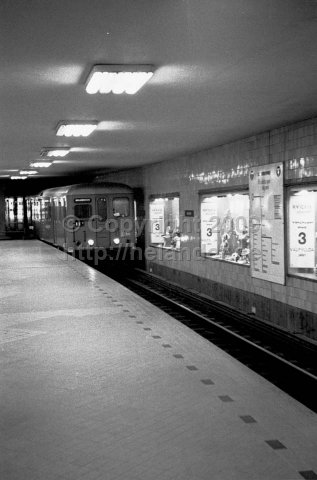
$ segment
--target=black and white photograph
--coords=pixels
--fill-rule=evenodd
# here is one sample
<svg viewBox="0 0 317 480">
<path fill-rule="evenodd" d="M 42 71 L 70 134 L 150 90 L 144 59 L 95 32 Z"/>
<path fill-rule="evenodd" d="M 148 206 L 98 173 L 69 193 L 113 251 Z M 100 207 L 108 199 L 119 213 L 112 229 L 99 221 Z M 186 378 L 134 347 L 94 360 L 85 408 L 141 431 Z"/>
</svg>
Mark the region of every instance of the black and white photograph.
<svg viewBox="0 0 317 480">
<path fill-rule="evenodd" d="M 0 0 L 0 480 L 314 480 L 317 474 L 317 0 Z"/>
</svg>

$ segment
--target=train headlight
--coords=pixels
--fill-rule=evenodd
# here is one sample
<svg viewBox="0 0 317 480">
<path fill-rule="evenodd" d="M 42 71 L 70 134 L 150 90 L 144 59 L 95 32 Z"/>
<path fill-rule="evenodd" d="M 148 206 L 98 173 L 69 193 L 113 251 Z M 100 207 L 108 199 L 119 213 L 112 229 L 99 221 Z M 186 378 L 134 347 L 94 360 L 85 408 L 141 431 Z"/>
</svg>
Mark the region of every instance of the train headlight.
<svg viewBox="0 0 317 480">
<path fill-rule="evenodd" d="M 114 238 L 113 241 L 114 244 L 118 245 L 120 243 L 120 239 L 118 238 Z"/>
<path fill-rule="evenodd" d="M 93 246 L 94 244 L 94 240 L 92 239 L 88 239 L 87 243 L 88 243 L 89 246 Z"/>
</svg>

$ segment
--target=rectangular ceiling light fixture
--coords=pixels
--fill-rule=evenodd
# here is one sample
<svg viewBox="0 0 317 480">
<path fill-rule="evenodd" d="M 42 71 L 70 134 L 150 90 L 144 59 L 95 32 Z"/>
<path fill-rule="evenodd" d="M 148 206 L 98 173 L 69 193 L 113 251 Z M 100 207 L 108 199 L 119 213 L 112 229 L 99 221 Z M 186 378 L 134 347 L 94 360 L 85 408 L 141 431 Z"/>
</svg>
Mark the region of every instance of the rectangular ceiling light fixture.
<svg viewBox="0 0 317 480">
<path fill-rule="evenodd" d="M 16 175 L 18 176 L 12 176 L 10 177 L 12 181 L 13 180 L 23 180 L 27 179 L 27 176 L 20 176 Z"/>
<path fill-rule="evenodd" d="M 41 152 L 41 156 L 54 157 L 64 157 L 69 153 L 71 149 L 68 147 L 44 147 Z"/>
<path fill-rule="evenodd" d="M 33 168 L 47 168 L 51 166 L 52 164 L 52 162 L 48 162 L 42 161 L 44 162 L 40 161 L 42 162 L 35 162 L 30 164 L 30 167 Z"/>
<path fill-rule="evenodd" d="M 94 94 L 98 93 L 105 94 L 112 92 L 115 94 L 120 94 L 124 93 L 131 94 L 135 94 L 145 83 L 149 81 L 153 74 L 154 69 L 152 65 L 95 65 L 91 71 L 86 82 L 86 92 L 90 94 Z"/>
<path fill-rule="evenodd" d="M 98 122 L 60 122 L 57 127 L 56 131 L 56 135 L 61 136 L 72 137 L 70 136 L 79 137 L 81 136 L 85 137 L 89 135 L 97 128 Z"/>
<path fill-rule="evenodd" d="M 34 175 L 38 173 L 37 171 L 33 170 L 22 170 L 18 173 L 20 173 L 20 175 Z"/>
</svg>

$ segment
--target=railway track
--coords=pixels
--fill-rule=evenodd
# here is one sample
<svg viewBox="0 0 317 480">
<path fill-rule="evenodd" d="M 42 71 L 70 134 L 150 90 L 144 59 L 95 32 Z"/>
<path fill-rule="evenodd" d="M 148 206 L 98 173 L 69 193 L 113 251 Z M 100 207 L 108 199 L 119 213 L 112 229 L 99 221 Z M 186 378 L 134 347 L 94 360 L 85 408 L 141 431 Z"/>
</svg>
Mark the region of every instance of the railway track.
<svg viewBox="0 0 317 480">
<path fill-rule="evenodd" d="M 99 269 L 178 320 L 265 378 L 317 413 L 317 347 L 313 344 L 282 331 L 251 316 L 238 312 L 224 304 L 203 297 L 141 270 L 126 269 L 113 271 L 107 267 L 106 271 Z"/>
</svg>

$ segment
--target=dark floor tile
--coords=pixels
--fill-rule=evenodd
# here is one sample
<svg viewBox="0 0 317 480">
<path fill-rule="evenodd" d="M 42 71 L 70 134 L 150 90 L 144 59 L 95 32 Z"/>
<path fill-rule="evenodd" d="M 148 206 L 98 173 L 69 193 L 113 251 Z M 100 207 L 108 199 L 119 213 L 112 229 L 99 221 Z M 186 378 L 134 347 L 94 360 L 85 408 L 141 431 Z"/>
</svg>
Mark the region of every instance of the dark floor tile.
<svg viewBox="0 0 317 480">
<path fill-rule="evenodd" d="M 202 379 L 201 382 L 206 385 L 214 385 L 214 382 L 210 379 Z"/>
<path fill-rule="evenodd" d="M 123 312 L 129 312 L 129 310 L 125 309 L 124 308 Z"/>
<path fill-rule="evenodd" d="M 195 371 L 199 369 L 195 366 L 193 365 L 187 365 L 186 368 L 192 371 Z"/>
<path fill-rule="evenodd" d="M 298 473 L 306 480 L 312 480 L 317 479 L 317 475 L 314 471 L 310 470 L 306 470 L 308 471 L 299 471 Z"/>
<path fill-rule="evenodd" d="M 165 348 L 172 348 L 170 344 L 163 344 L 161 345 Z"/>
<path fill-rule="evenodd" d="M 144 327 L 143 329 L 146 331 L 150 331 L 152 329 L 149 327 Z"/>
<path fill-rule="evenodd" d="M 145 322 L 141 321 L 136 321 L 137 324 L 142 324 Z M 136 317 L 130 315 L 129 317 L 134 318 Z"/>
<path fill-rule="evenodd" d="M 136 318 L 136 316 L 134 315 L 129 315 L 130 318 Z"/>
<path fill-rule="evenodd" d="M 224 402 L 233 402 L 233 400 L 230 396 L 226 395 L 223 395 L 219 396 L 219 399 Z"/>
<path fill-rule="evenodd" d="M 175 354 L 173 356 L 176 358 L 180 358 L 178 359 L 184 358 L 183 355 L 179 354 Z"/>
<path fill-rule="evenodd" d="M 244 415 L 239 417 L 246 423 L 257 423 L 255 419 L 251 416 L 249 415 Z"/>
<path fill-rule="evenodd" d="M 161 337 L 157 335 L 153 335 L 152 338 L 155 339 L 161 339 Z"/>
<path fill-rule="evenodd" d="M 267 440 L 266 442 L 271 448 L 276 450 L 279 449 L 286 449 L 286 448 L 279 440 L 275 440 L 276 439 L 272 440 Z"/>
</svg>

